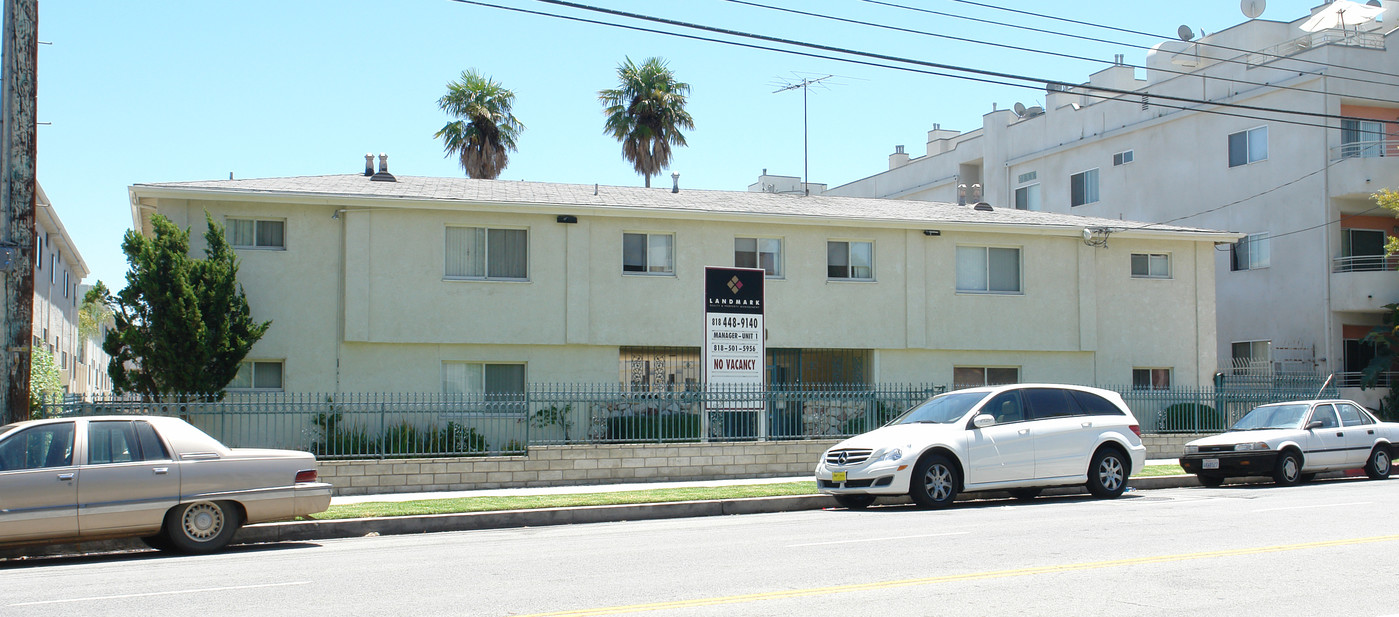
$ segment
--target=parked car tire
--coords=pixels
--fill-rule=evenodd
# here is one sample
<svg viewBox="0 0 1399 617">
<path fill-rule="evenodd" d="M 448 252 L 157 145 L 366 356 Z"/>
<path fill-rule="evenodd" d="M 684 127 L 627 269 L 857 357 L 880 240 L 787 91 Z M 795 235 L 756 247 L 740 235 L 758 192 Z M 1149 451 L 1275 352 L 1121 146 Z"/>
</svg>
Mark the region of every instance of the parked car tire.
<svg viewBox="0 0 1399 617">
<path fill-rule="evenodd" d="M 200 501 L 181 505 L 171 509 L 166 515 L 165 526 L 165 534 L 174 550 L 188 554 L 204 554 L 219 550 L 228 544 L 241 523 L 239 511 L 225 502 Z"/>
<path fill-rule="evenodd" d="M 1028 488 L 1014 489 L 1010 490 L 1010 494 L 1016 499 L 1024 501 L 1032 500 L 1041 494 L 1044 488 L 1037 487 L 1032 488 Z"/>
<path fill-rule="evenodd" d="M 1198 475 L 1197 477 L 1202 486 L 1212 488 L 1221 487 L 1225 480 L 1225 477 L 1208 475 Z"/>
<path fill-rule="evenodd" d="M 1280 486 L 1293 486 L 1300 482 L 1301 478 L 1302 459 L 1297 452 L 1288 451 L 1281 454 L 1277 461 L 1272 475 L 1275 483 Z"/>
<path fill-rule="evenodd" d="M 1128 475 L 1130 471 L 1130 460 L 1119 448 L 1108 446 L 1099 449 L 1094 455 L 1089 465 L 1087 488 L 1092 495 L 1099 498 L 1115 498 L 1121 495 L 1126 489 Z"/>
<path fill-rule="evenodd" d="M 1365 469 L 1367 476 L 1372 479 L 1379 480 L 1388 478 L 1391 472 L 1392 462 L 1389 450 L 1383 446 L 1376 446 L 1369 455 Z"/>
<path fill-rule="evenodd" d="M 1299 479 L 1299 483 L 1306 483 L 1310 482 L 1314 480 L 1317 474 L 1313 473 L 1302 473 Z"/>
<path fill-rule="evenodd" d="M 876 497 L 872 495 L 838 495 L 834 497 L 840 506 L 850 509 L 863 509 L 869 507 L 875 501 Z"/>
<path fill-rule="evenodd" d="M 910 496 L 917 505 L 926 508 L 945 508 L 953 503 L 958 492 L 960 482 L 958 468 L 944 455 L 932 455 L 923 458 L 914 467 L 911 485 Z"/>
</svg>

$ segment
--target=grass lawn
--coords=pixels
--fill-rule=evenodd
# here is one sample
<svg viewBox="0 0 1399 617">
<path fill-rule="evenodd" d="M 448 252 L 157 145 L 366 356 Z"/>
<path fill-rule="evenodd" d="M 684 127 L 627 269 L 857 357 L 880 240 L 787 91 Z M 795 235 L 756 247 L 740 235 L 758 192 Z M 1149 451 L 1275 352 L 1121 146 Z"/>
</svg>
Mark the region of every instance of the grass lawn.
<svg viewBox="0 0 1399 617">
<path fill-rule="evenodd" d="M 584 506 L 635 504 L 817 494 L 814 480 L 785 483 L 656 489 L 614 492 L 498 497 L 490 496 L 437 499 L 397 502 L 366 502 L 332 506 L 328 511 L 306 518 L 320 520 L 373 517 L 382 517 Z M 1137 477 L 1179 475 L 1185 472 L 1177 465 L 1156 465 L 1147 467 Z"/>
</svg>

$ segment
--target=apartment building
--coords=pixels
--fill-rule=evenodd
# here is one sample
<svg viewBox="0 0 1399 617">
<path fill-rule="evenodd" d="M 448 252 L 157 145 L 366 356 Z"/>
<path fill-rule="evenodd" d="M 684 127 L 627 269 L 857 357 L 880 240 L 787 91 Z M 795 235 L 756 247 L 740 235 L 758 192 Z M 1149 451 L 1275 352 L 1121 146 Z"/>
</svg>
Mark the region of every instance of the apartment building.
<svg viewBox="0 0 1399 617">
<path fill-rule="evenodd" d="M 35 349 L 44 349 L 53 355 L 55 365 L 59 368 L 60 380 L 66 393 L 83 395 L 110 391 L 110 380 L 106 372 L 108 355 L 101 351 L 100 341 L 83 339 L 79 331 L 79 311 L 86 288 L 80 282 L 90 273 L 87 266 L 42 187 L 38 185 L 36 194 L 33 320 L 33 345 Z M 99 336 L 108 325 L 99 324 Z"/>
<path fill-rule="evenodd" d="M 1356 23 L 1354 15 L 1344 27 L 1317 27 L 1311 15 L 1287 22 L 1254 19 L 1203 37 L 1161 42 L 1148 53 L 1142 67 L 1129 66 L 1123 56 L 1079 86 L 1047 88 L 1042 100 L 990 111 L 977 129 L 962 133 L 933 124 L 923 155 L 915 157 L 897 145 L 885 171 L 829 190 L 824 195 L 939 201 L 985 201 L 999 207 L 1120 219 L 1099 230 L 1110 237 L 1143 229 L 1137 221 L 1230 230 L 1246 235 L 1242 241 L 1211 253 L 1216 268 L 1217 338 L 1213 346 L 1224 370 L 1242 373 L 1294 372 L 1337 373 L 1345 395 L 1375 404 L 1379 394 L 1354 388 L 1375 350 L 1359 340 L 1382 319 L 1384 304 L 1399 301 L 1397 260 L 1383 256 L 1384 239 L 1399 234 L 1399 222 L 1370 198 L 1380 188 L 1399 188 L 1399 38 L 1394 34 L 1399 2 L 1385 1 L 1387 18 Z M 1268 110 L 1302 110 L 1313 115 L 1286 114 Z"/>
</svg>

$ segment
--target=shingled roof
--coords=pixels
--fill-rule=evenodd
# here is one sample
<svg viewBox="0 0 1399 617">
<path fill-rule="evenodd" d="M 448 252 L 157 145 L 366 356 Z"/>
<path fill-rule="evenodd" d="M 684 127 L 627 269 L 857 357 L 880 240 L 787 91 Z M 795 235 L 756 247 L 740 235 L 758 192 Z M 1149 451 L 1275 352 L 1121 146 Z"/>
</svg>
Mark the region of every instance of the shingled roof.
<svg viewBox="0 0 1399 617">
<path fill-rule="evenodd" d="M 130 188 L 133 202 L 142 194 L 158 193 L 207 194 L 225 199 L 239 195 L 268 197 L 333 198 L 451 202 L 474 204 L 549 206 L 606 210 L 610 209 L 722 215 L 750 215 L 816 217 L 835 221 L 937 224 L 980 224 L 1052 228 L 1109 227 L 1113 229 L 1217 235 L 1225 242 L 1240 235 L 1214 230 L 996 207 L 990 212 L 942 202 L 712 190 L 652 188 L 409 176 L 397 176 L 397 182 L 376 182 L 361 174 L 332 175 L 136 184 Z"/>
</svg>

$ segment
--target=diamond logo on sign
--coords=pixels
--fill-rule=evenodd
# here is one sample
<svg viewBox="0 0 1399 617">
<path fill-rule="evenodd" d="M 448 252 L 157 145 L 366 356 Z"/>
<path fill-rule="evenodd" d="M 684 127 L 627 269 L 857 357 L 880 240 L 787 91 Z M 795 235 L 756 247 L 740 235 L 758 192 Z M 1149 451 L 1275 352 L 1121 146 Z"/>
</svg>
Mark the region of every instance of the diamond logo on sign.
<svg viewBox="0 0 1399 617">
<path fill-rule="evenodd" d="M 743 286 L 741 282 L 737 276 L 734 276 L 727 284 L 728 288 L 736 295 Z"/>
</svg>

